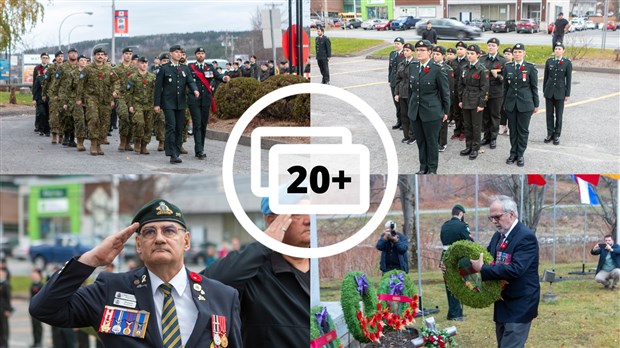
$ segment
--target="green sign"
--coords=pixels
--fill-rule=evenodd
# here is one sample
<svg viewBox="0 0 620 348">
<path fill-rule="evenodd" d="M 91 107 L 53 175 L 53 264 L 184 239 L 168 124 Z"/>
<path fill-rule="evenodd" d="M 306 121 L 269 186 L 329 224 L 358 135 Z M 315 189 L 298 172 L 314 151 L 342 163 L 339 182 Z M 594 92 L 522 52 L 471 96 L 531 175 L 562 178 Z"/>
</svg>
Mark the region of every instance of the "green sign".
<svg viewBox="0 0 620 348">
<path fill-rule="evenodd" d="M 40 191 L 40 198 L 45 199 L 56 198 L 67 197 L 67 189 L 65 188 L 42 188 Z"/>
<path fill-rule="evenodd" d="M 46 220 L 48 224 L 56 218 L 56 220 L 69 220 L 66 229 L 58 232 L 78 234 L 81 228 L 82 196 L 83 189 L 81 184 L 57 184 L 53 185 L 31 186 L 28 205 L 28 233 L 30 240 L 37 240 L 41 239 L 42 220 Z"/>
</svg>

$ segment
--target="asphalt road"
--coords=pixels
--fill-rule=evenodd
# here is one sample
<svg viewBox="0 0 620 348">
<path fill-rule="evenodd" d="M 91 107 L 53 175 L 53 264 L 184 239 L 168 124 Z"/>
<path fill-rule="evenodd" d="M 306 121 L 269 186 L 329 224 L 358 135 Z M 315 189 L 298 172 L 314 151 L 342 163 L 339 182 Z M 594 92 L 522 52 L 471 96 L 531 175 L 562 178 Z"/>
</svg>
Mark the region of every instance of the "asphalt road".
<svg viewBox="0 0 620 348">
<path fill-rule="evenodd" d="M 421 39 L 414 29 L 402 31 L 382 31 L 357 29 L 349 30 L 335 29 L 335 28 L 325 33 L 328 37 L 359 38 L 388 40 L 390 43 L 396 36 L 401 36 L 407 41 Z M 501 41 L 502 45 L 507 44 L 511 44 L 522 43 L 526 45 L 530 44 L 551 46 L 552 42 L 552 36 L 542 31 L 540 33 L 528 34 L 518 34 L 514 32 L 508 33 L 494 33 L 491 31 L 486 31 L 480 37 L 473 41 L 484 43 L 491 37 L 496 37 Z M 579 32 L 569 33 L 565 35 L 565 44 L 579 46 L 586 44 L 591 47 L 600 48 L 602 43 L 602 30 L 587 30 Z M 620 30 L 614 31 L 608 31 L 606 35 L 605 46 L 609 49 L 614 49 L 620 47 Z M 459 40 L 451 39 L 455 42 Z M 473 40 L 466 40 L 469 42 Z"/>
<path fill-rule="evenodd" d="M 169 158 L 162 152 L 157 152 L 157 142 L 153 136 L 148 147 L 151 155 L 139 155 L 134 152 L 118 152 L 117 147 L 120 142 L 118 130 L 114 130 L 111 137 L 107 137 L 111 144 L 102 146 L 105 156 L 91 156 L 88 151 L 89 141 L 84 141 L 87 151 L 77 152 L 75 148 L 64 147 L 60 145 L 51 145 L 51 137 L 42 137 L 33 132 L 34 126 L 34 108 L 31 113 L 15 116 L 0 116 L 0 173 L 5 174 L 149 174 L 193 174 L 200 173 L 221 174 L 222 170 L 223 155 L 226 142 L 207 139 L 204 147 L 208 158 L 204 161 L 196 159 L 194 155 L 194 148 L 193 137 L 188 136 L 188 141 L 184 146 L 190 154 L 180 156 L 184 163 L 174 165 L 169 163 Z M 239 173 L 249 173 L 250 163 L 250 146 L 239 145 L 235 151 L 234 172 Z M 262 150 L 262 158 L 265 162 L 268 157 L 267 151 Z"/>
<path fill-rule="evenodd" d="M 620 173 L 620 121 L 617 116 L 620 103 L 620 80 L 617 74 L 574 72 L 571 97 L 565 108 L 561 141 L 561 145 L 543 144 L 546 135 L 545 104 L 542 94 L 542 80 L 543 72 L 539 71 L 539 93 L 541 100 L 539 113 L 533 116 L 530 126 L 529 144 L 525 154 L 525 166 L 520 168 L 515 165 L 506 165 L 505 161 L 509 154 L 510 145 L 508 135 L 499 135 L 496 149 L 490 150 L 488 146 L 483 147 L 484 152 L 474 161 L 458 154 L 465 146 L 464 141 L 448 140 L 448 149 L 439 155 L 439 174 L 562 173 Z M 380 116 L 384 124 L 388 127 L 398 153 L 399 173 L 408 174 L 418 172 L 418 145 L 407 145 L 400 142 L 403 137 L 402 131 L 390 130 L 395 121 L 395 111 L 387 81 L 387 61 L 368 59 L 361 56 L 345 58 L 335 57 L 330 60 L 331 85 L 346 89 L 366 101 Z M 370 149 L 371 173 L 386 173 L 386 160 L 385 151 L 377 132 L 364 116 L 350 105 L 333 97 L 320 95 L 312 97 L 312 126 L 345 126 L 350 128 L 353 134 L 353 144 L 365 144 Z M 318 66 L 312 66 L 312 77 L 315 82 L 320 78 Z M 454 128 L 448 128 L 449 136 Z"/>
</svg>

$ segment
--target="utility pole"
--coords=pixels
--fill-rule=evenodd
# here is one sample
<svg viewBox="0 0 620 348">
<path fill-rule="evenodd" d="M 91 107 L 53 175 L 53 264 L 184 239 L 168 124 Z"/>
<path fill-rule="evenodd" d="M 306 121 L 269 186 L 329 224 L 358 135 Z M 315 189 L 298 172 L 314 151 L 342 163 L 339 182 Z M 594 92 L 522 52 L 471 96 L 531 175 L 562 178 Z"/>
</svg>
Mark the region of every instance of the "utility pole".
<svg viewBox="0 0 620 348">
<path fill-rule="evenodd" d="M 116 1 L 112 0 L 112 31 L 111 46 L 111 50 L 110 55 L 112 64 L 115 64 L 115 2 Z"/>
</svg>

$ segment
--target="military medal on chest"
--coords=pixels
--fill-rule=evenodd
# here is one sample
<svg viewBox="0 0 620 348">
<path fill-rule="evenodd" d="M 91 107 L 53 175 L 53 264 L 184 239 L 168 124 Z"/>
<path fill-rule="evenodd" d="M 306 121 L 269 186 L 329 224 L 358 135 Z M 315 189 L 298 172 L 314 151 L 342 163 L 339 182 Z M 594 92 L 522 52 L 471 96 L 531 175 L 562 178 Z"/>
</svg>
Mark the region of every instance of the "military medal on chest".
<svg viewBox="0 0 620 348">
<path fill-rule="evenodd" d="M 119 334 L 121 331 L 121 325 L 123 318 L 124 314 L 125 314 L 123 309 L 119 310 L 115 313 L 115 324 L 112 328 L 112 333 L 117 334 Z"/>
<path fill-rule="evenodd" d="M 212 315 L 212 327 L 213 347 L 219 347 L 226 348 L 228 345 L 228 340 L 226 336 L 226 317 L 219 315 Z"/>
</svg>

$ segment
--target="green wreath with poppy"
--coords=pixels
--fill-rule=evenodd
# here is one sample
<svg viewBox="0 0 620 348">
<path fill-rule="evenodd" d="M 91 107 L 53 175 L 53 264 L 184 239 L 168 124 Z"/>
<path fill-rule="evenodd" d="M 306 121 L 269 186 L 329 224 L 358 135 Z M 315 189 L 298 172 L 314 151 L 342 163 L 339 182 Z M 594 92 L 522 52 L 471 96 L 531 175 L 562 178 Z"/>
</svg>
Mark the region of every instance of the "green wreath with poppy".
<svg viewBox="0 0 620 348">
<path fill-rule="evenodd" d="M 398 309 L 395 314 L 390 311 L 391 302 L 386 301 L 379 301 L 379 311 L 382 311 L 383 317 L 387 322 L 388 328 L 395 329 L 404 329 L 405 326 L 414 321 L 414 317 L 416 316 L 418 309 L 417 292 L 417 288 L 408 273 L 401 270 L 393 270 L 383 274 L 378 287 L 378 294 L 391 294 L 391 283 L 397 286 L 403 282 L 402 291 L 399 295 L 405 296 L 411 298 L 413 302 L 402 302 L 398 303 Z"/>
<path fill-rule="evenodd" d="M 446 250 L 442 258 L 442 262 L 446 268 L 444 278 L 447 286 L 450 291 L 462 304 L 475 308 L 483 308 L 487 307 L 500 299 L 502 288 L 502 282 L 498 280 L 494 280 L 482 281 L 479 273 L 462 276 L 459 270 L 459 262 L 463 263 L 462 258 L 466 262 L 471 259 L 478 259 L 480 254 L 483 253 L 483 260 L 484 264 L 492 264 L 493 258 L 485 248 L 471 241 L 463 240 L 454 243 Z"/>
<path fill-rule="evenodd" d="M 317 319 L 317 314 L 322 312 L 324 307 L 322 306 L 316 306 L 311 308 L 310 317 L 310 327 L 311 341 L 315 340 L 331 331 L 336 329 L 331 315 L 325 311 L 326 315 L 327 329 L 322 331 Z M 328 348 L 341 348 L 342 346 L 340 339 L 336 335 L 336 339 L 322 346 Z"/>
<path fill-rule="evenodd" d="M 383 324 L 380 313 L 377 310 L 377 293 L 373 286 L 369 284 L 364 273 L 357 271 L 347 273 L 343 280 L 341 290 L 341 304 L 345 321 L 349 331 L 358 342 L 365 343 L 373 341 L 377 343 L 382 334 Z M 363 291 L 359 292 L 358 279 L 365 279 L 366 285 Z M 363 305 L 362 309 L 359 308 L 360 298 Z"/>
</svg>

